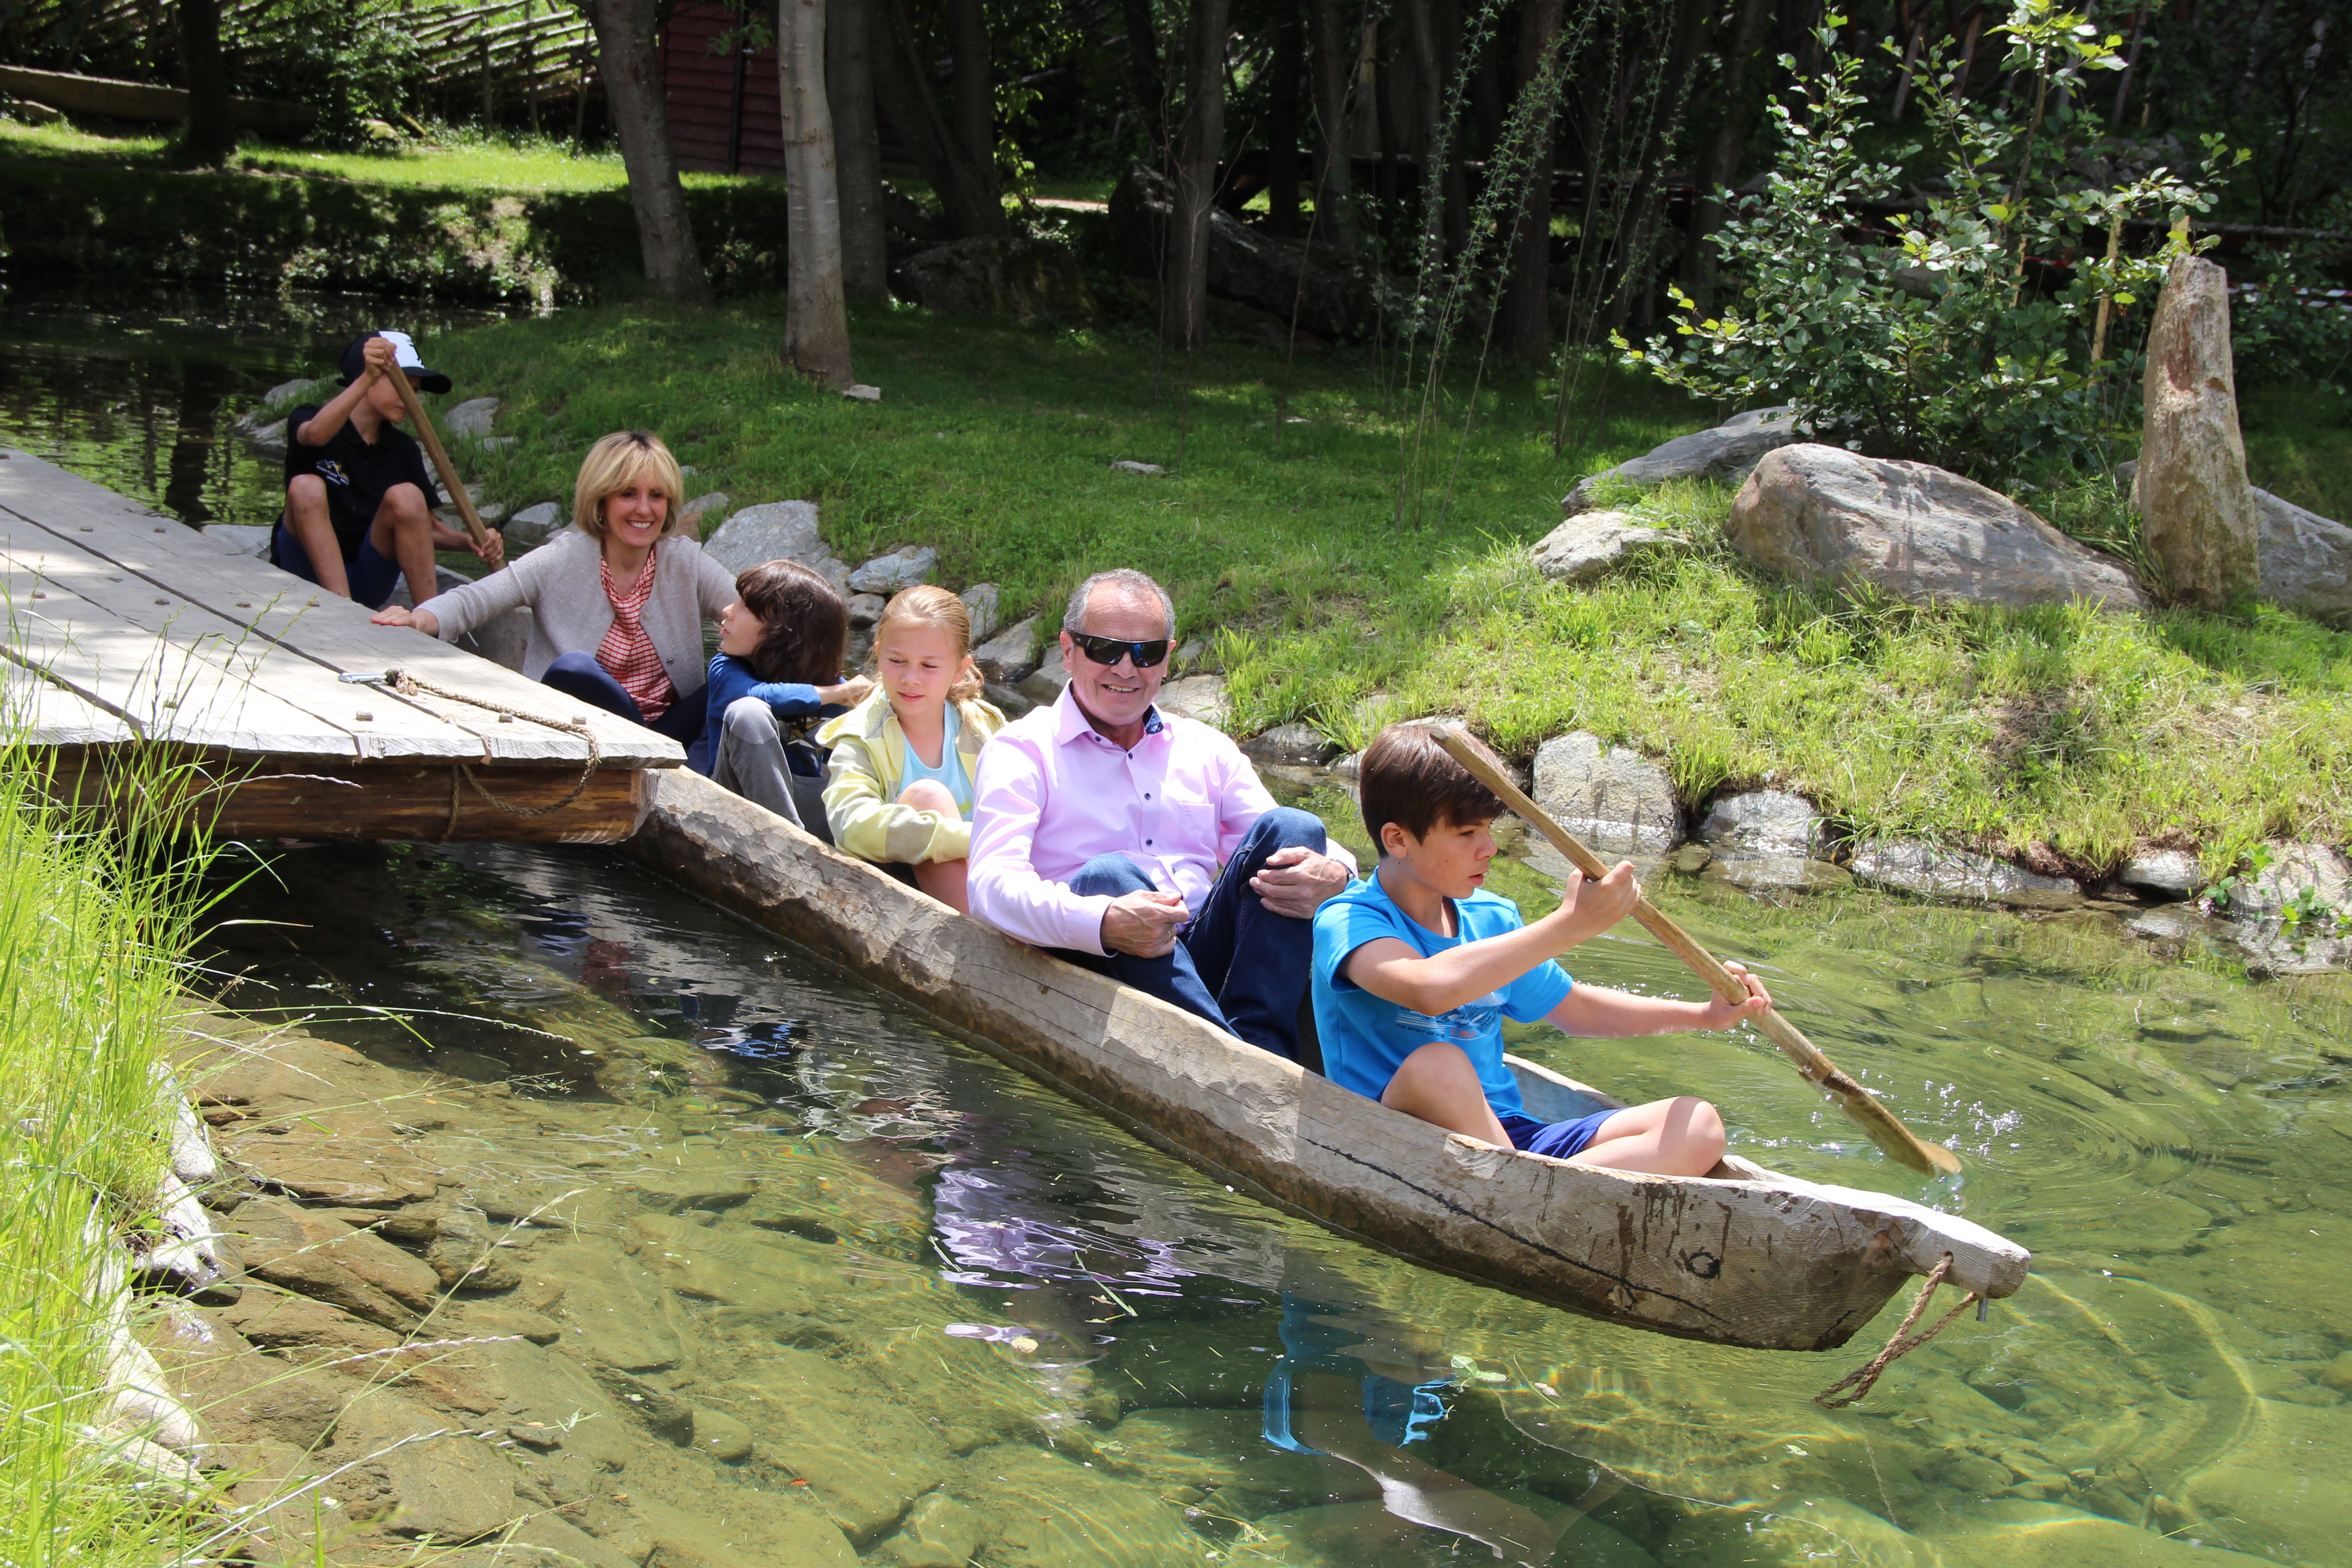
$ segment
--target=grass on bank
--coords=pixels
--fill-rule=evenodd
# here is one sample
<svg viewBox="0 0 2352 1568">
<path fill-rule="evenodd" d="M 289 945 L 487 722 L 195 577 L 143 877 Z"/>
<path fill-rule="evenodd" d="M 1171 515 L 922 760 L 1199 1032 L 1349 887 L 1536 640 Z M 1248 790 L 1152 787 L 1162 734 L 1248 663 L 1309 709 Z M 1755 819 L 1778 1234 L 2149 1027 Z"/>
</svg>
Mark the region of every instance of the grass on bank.
<svg viewBox="0 0 2352 1568">
<path fill-rule="evenodd" d="M 1124 563 L 1153 572 L 1175 593 L 1185 635 L 1214 637 L 1242 731 L 1302 719 L 1351 747 L 1370 732 L 1369 695 L 1393 696 L 1382 717 L 1457 712 L 1522 757 L 1544 738 L 1582 727 L 1664 760 L 1693 805 L 1723 785 L 1766 781 L 1801 791 L 1861 831 L 1927 832 L 2103 869 L 2137 842 L 2194 845 L 2217 859 L 2261 837 L 2352 834 L 2352 637 L 2266 607 L 2247 620 L 2181 611 L 2111 617 L 2077 610 L 1924 609 L 1769 584 L 1720 542 L 1727 491 L 1685 486 L 1640 504 L 1693 534 L 1697 549 L 1587 588 L 1549 584 L 1525 566 L 1523 549 L 1558 521 L 1557 499 L 1580 477 L 1708 421 L 1718 412 L 1622 378 L 1591 441 L 1554 458 L 1551 405 L 1533 376 L 1489 365 L 1446 508 L 1398 518 L 1400 458 L 1411 418 L 1368 351 L 1300 359 L 1279 424 L 1280 353 L 1221 344 L 1187 364 L 1136 332 L 1033 330 L 884 307 L 856 316 L 857 374 L 884 389 L 879 406 L 824 395 L 779 368 L 780 305 L 758 301 L 700 314 L 646 304 L 585 310 L 451 334 L 432 346 L 465 396 L 505 397 L 499 430 L 521 440 L 488 464 L 493 497 L 513 506 L 565 497 L 584 444 L 624 426 L 657 430 L 734 505 L 800 496 L 821 502 L 827 542 L 850 562 L 903 544 L 937 544 L 943 582 L 999 582 L 1012 614 L 1050 608 L 1086 571 Z M 1439 402 L 1438 450 L 1450 453 L 1472 399 L 1466 363 Z M 2350 446 L 2340 432 L 2280 436 L 2318 472 Z M 2072 495 L 2049 507 L 2061 519 L 2113 519 L 2115 503 Z M 1113 472 L 1120 458 L 1166 465 L 1161 477 Z"/>
<path fill-rule="evenodd" d="M 110 1466 L 88 1430 L 103 1421 L 100 1303 L 90 1294 L 95 1257 L 86 1228 L 95 1211 L 108 1247 L 118 1226 L 139 1222 L 164 1167 L 154 1071 L 171 1020 L 181 1009 L 178 964 L 203 895 L 194 877 L 201 857 L 160 869 L 142 835 L 92 832 L 39 800 L 33 755 L 11 744 L 0 749 L 0 1538 L 10 1563 L 146 1564 L 164 1560 L 193 1536 L 166 1501 Z"/>
<path fill-rule="evenodd" d="M 425 189 L 472 189 L 522 192 L 587 191 L 625 187 L 626 174 L 617 150 L 583 150 L 562 138 L 520 134 L 485 135 L 474 128 L 440 128 L 430 142 L 402 141 L 372 150 L 320 151 L 245 136 L 227 167 L 243 171 Z M 89 133 L 63 121 L 36 127 L 0 117 L 0 159 L 160 169 L 170 167 L 171 136 L 112 136 Z M 726 184 L 741 177 L 688 173 L 682 177 L 690 185 Z"/>
</svg>

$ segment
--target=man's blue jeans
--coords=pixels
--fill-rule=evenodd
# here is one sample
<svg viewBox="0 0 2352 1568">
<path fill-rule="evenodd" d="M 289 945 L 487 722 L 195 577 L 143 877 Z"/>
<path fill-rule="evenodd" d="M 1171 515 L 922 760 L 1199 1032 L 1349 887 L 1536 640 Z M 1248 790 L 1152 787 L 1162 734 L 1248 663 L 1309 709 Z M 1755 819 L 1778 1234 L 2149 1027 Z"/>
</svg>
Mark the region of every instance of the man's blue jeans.
<svg viewBox="0 0 2352 1568">
<path fill-rule="evenodd" d="M 1312 949 L 1311 921 L 1267 910 L 1249 883 L 1271 856 L 1288 847 L 1325 852 L 1328 838 L 1321 820 L 1303 810 L 1279 806 L 1257 819 L 1169 954 L 1149 959 L 1114 952 L 1107 956 L 1065 951 L 1061 955 L 1207 1019 L 1251 1044 L 1295 1061 L 1298 1054 L 1297 1012 L 1308 987 Z M 1092 858 L 1068 881 L 1069 888 L 1081 895 L 1116 897 L 1157 887 L 1129 856 L 1113 853 Z"/>
</svg>

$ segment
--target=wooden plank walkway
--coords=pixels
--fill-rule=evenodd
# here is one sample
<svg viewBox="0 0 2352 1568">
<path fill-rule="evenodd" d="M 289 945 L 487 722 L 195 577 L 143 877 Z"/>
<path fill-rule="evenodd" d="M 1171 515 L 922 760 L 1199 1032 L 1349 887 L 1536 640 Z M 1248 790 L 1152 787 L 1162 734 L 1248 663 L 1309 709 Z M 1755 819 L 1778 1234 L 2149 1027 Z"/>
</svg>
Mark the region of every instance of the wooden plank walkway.
<svg viewBox="0 0 2352 1568">
<path fill-rule="evenodd" d="M 367 610 L 259 561 L 226 552 L 184 525 L 21 451 L 0 449 L 0 594 L 9 619 L 0 699 L 21 742 L 57 749 L 70 773 L 136 742 L 170 742 L 242 777 L 215 826 L 219 831 L 367 837 L 608 839 L 631 832 L 651 797 L 640 773 L 683 763 L 682 749 L 654 731 L 584 705 L 479 657 L 408 629 L 374 626 Z M 572 805 L 542 817 L 494 805 L 482 790 L 517 805 L 546 805 L 568 792 L 592 760 L 583 728 L 597 742 L 596 777 Z M 352 679 L 395 670 L 475 700 L 458 701 Z M 290 766 L 315 782 L 302 786 L 276 776 Z M 271 827 L 280 814 L 299 825 Z"/>
</svg>

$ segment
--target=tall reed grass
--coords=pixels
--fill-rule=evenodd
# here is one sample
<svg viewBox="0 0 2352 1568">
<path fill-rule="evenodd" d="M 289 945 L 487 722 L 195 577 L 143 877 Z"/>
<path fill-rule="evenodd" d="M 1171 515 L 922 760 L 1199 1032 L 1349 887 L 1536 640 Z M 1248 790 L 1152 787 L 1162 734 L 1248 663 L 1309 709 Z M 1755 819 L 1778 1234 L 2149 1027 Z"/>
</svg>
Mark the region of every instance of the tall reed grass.
<svg viewBox="0 0 2352 1568">
<path fill-rule="evenodd" d="M 131 757 L 113 795 L 130 809 L 100 815 L 50 799 L 45 752 L 23 744 L 20 727 L 0 715 L 0 1563 L 15 1568 L 68 1563 L 87 1568 L 170 1561 L 194 1534 L 169 1489 L 140 1485 L 109 1453 L 103 1328 L 107 1304 L 96 1290 L 98 1249 L 152 1218 L 152 1199 L 167 1161 L 155 1072 L 182 1000 L 184 967 L 207 896 L 202 879 L 209 851 L 202 837 L 172 837 L 140 802 L 171 795 L 161 753 Z"/>
</svg>

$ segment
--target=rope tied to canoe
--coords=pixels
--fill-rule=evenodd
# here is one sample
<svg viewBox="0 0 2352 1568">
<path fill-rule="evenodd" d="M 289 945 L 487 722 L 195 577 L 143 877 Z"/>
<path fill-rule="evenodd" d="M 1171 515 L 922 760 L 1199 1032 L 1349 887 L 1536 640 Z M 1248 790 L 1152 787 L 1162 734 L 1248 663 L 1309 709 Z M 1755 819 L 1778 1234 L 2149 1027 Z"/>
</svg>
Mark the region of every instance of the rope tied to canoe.
<svg viewBox="0 0 2352 1568">
<path fill-rule="evenodd" d="M 483 785 L 468 763 L 458 762 L 455 770 L 476 793 L 495 807 L 524 818 L 548 816 L 569 806 L 583 794 L 602 762 L 601 745 L 592 727 L 583 720 L 559 721 L 485 699 L 440 687 L 396 668 L 383 672 L 382 682 L 402 696 L 430 696 L 469 705 L 514 719 L 579 736 L 586 742 L 588 756 L 578 779 L 561 799 L 541 806 L 524 805 L 500 797 Z M 450 827 L 454 829 L 457 815 L 457 797 L 453 783 Z"/>
<path fill-rule="evenodd" d="M 1984 1301 L 1983 1292 L 1971 1292 L 1928 1329 L 1915 1335 L 1911 1331 L 1926 1311 L 1932 1295 L 1950 1272 L 1954 1256 L 1947 1251 L 1924 1280 L 1909 1310 L 1895 1332 L 1871 1361 L 1814 1396 L 1815 1403 L 1829 1410 L 1845 1407 L 1865 1397 L 1882 1373 L 1902 1356 L 1931 1341 L 1965 1310 Z"/>
</svg>

